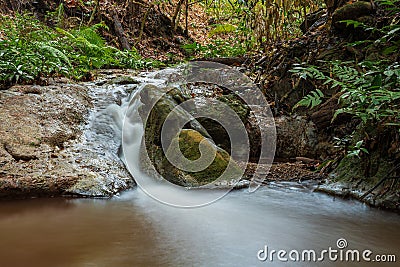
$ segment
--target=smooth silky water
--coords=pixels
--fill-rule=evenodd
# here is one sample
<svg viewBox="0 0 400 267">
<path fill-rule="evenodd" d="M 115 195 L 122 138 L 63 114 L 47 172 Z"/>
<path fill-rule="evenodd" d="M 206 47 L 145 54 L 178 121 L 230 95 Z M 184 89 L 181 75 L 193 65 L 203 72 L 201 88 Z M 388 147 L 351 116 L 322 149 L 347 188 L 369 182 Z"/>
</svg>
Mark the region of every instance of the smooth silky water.
<svg viewBox="0 0 400 267">
<path fill-rule="evenodd" d="M 370 208 L 356 201 L 336 199 L 326 195 L 291 186 L 286 185 L 282 187 L 262 187 L 254 193 L 250 194 L 246 190 L 234 191 L 222 199 L 208 206 L 191 209 L 176 208 L 157 202 L 138 189 L 126 192 L 119 196 L 109 200 L 89 199 L 38 199 L 0 202 L 0 252 L 1 266 L 260 266 L 284 266 L 279 262 L 260 262 L 257 258 L 257 252 L 266 245 L 271 249 L 314 249 L 318 251 L 329 247 L 336 248 L 336 239 L 343 238 L 347 239 L 349 249 L 370 249 L 375 253 L 400 255 L 400 219 L 399 215 Z M 330 262 L 326 261 L 323 266 L 359 266 L 363 263 Z M 285 266 L 320 266 L 322 263 L 290 262 Z M 388 263 L 379 266 L 397 266 Z"/>
<path fill-rule="evenodd" d="M 319 266 L 360 266 L 366 263 L 338 262 L 295 262 L 282 263 L 277 260 L 262 262 L 257 259 L 257 253 L 267 245 L 269 249 L 304 250 L 313 249 L 317 252 L 330 247 L 336 249 L 336 241 L 340 238 L 346 238 L 349 249 L 368 250 L 382 254 L 395 254 L 400 258 L 400 215 L 370 208 L 356 201 L 339 199 L 310 190 L 294 183 L 282 183 L 259 188 L 255 193 L 249 193 L 246 189 L 233 191 L 213 204 L 198 208 L 176 208 L 158 202 L 137 188 L 110 199 L 69 199 L 61 198 L 0 201 L 0 266 L 62 267 L 67 266 Z M 129 98 L 126 94 L 121 107 L 114 104 L 110 96 L 102 93 L 106 92 L 124 96 L 124 90 L 131 89 L 130 85 L 105 87 L 101 85 L 89 84 L 94 99 L 101 104 L 95 112 L 100 112 L 101 116 L 92 113 L 85 134 L 95 140 L 96 148 L 101 143 L 110 143 L 110 131 L 114 130 L 118 133 Z M 143 83 L 163 84 L 163 80 L 157 79 L 157 73 L 136 78 Z M 104 116 L 104 108 L 114 119 L 114 125 Z M 120 135 L 116 134 L 115 138 L 120 143 Z M 378 266 L 397 266 L 389 263 Z M 142 175 L 138 171 L 135 176 Z M 108 125 L 109 129 L 102 129 Z"/>
</svg>

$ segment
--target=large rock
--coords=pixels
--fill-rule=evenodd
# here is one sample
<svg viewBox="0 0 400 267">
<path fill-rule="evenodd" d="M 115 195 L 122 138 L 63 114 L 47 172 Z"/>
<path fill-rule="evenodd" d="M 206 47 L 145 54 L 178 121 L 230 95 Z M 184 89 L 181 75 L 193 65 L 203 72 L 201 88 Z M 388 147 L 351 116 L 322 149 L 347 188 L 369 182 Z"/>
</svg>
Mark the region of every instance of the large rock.
<svg viewBox="0 0 400 267">
<path fill-rule="evenodd" d="M 161 146 L 161 130 L 164 123 L 171 111 L 175 109 L 175 113 L 178 120 L 174 121 L 170 128 L 178 127 L 180 122 L 185 121 L 190 121 L 188 128 L 189 127 L 198 131 L 208 137 L 206 130 L 201 125 L 198 121 L 193 119 L 192 115 L 185 109 L 177 106 L 190 98 L 176 88 L 165 88 L 161 89 L 154 85 L 149 84 L 144 87 L 140 93 L 141 101 L 145 104 L 138 110 L 145 124 L 145 136 L 146 148 L 152 145 Z M 193 105 L 190 109 L 194 109 Z"/>
<path fill-rule="evenodd" d="M 28 197 L 34 195 L 55 195 L 63 193 L 80 179 L 81 174 L 72 165 L 68 163 L 62 151 L 65 142 L 75 139 L 79 135 L 81 126 L 90 104 L 86 89 L 82 86 L 61 84 L 43 87 L 30 85 L 22 86 L 15 86 L 0 92 L 0 186 L 0 197 Z"/>
<path fill-rule="evenodd" d="M 348 27 L 345 25 L 347 24 L 340 21 L 347 20 L 354 20 L 362 22 L 368 22 L 367 17 L 373 14 L 375 11 L 370 1 L 359 1 L 349 4 L 347 4 L 339 8 L 333 13 L 332 18 L 332 25 L 337 29 L 341 30 L 345 30 L 345 28 L 348 33 L 352 29 L 354 30 L 354 26 Z"/>
<path fill-rule="evenodd" d="M 226 114 L 223 106 L 215 105 L 207 105 L 207 113 L 212 114 L 215 118 L 215 120 L 204 117 L 197 119 L 201 124 L 207 131 L 217 145 L 225 150 L 231 154 L 231 145 L 230 138 L 228 133 L 225 129 L 218 121 L 223 121 Z M 224 103 L 237 114 L 241 121 L 237 120 L 231 122 L 232 129 L 239 130 L 243 125 L 247 126 L 250 114 L 250 108 L 237 96 L 233 94 L 229 94 L 227 95 L 222 95 L 216 98 L 217 101 Z M 255 133 L 248 132 L 249 138 L 251 143 Z M 235 134 L 235 132 L 231 132 L 231 134 Z M 250 126 L 246 127 L 250 129 Z"/>
<path fill-rule="evenodd" d="M 289 159 L 297 157 L 309 157 L 314 158 L 316 155 L 316 147 L 318 143 L 317 129 L 313 123 L 309 121 L 305 118 L 300 116 L 288 117 L 286 116 L 276 117 L 275 120 L 277 136 L 276 158 Z"/>
<path fill-rule="evenodd" d="M 210 141 L 211 137 L 209 133 L 207 128 L 202 126 L 191 114 L 196 110 L 196 106 L 190 106 L 186 109 L 177 106 L 189 98 L 176 88 L 159 88 L 153 85 L 148 85 L 140 92 L 141 100 L 144 104 L 139 110 L 145 125 L 144 141 L 147 152 L 144 156 L 142 152 L 142 163 L 146 162 L 143 158 L 148 156 L 152 164 L 159 173 L 170 182 L 178 185 L 191 187 L 204 185 L 218 178 L 226 168 L 230 158 L 227 152 Z M 167 158 L 164 151 L 169 151 L 168 154 L 174 158 L 170 145 L 175 142 L 179 142 L 181 152 L 187 159 L 192 160 L 199 156 L 199 143 L 206 144 L 205 149 L 210 153 L 215 153 L 215 160 L 207 169 L 197 172 L 192 172 L 184 171 L 172 165 Z M 175 129 L 181 128 L 182 122 L 187 122 L 184 129 L 169 142 L 162 144 L 161 137 L 162 128 L 168 116 L 175 109 L 175 119 L 171 121 L 168 129 L 172 131 Z M 152 169 L 148 166 L 141 166 L 147 169 Z M 248 111 L 242 110 L 245 114 Z M 238 167 L 235 164 L 236 172 Z"/>
<path fill-rule="evenodd" d="M 0 91 L 0 198 L 6 197 L 11 198 L 23 198 L 35 196 L 76 195 L 94 196 L 99 197 L 110 196 L 132 185 L 132 179 L 116 155 L 110 155 L 116 151 L 107 151 L 103 147 L 95 148 L 99 151 L 89 151 L 83 144 L 88 140 L 89 136 L 83 134 L 83 126 L 94 101 L 91 97 L 87 86 L 71 84 L 66 81 L 57 81 L 48 86 L 38 86 L 32 85 L 14 86 L 6 90 Z M 87 125 L 88 129 L 96 124 L 94 124 Z M 97 122 L 99 117 L 93 117 Z"/>
</svg>

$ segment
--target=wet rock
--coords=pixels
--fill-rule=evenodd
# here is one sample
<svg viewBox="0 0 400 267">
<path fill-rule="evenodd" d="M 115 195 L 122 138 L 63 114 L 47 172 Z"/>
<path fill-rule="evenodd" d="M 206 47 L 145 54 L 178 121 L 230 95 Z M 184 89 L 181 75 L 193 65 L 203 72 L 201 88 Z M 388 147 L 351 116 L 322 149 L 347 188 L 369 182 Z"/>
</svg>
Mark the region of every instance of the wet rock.
<svg viewBox="0 0 400 267">
<path fill-rule="evenodd" d="M 90 104 L 85 95 L 85 88 L 77 85 L 56 85 L 43 87 L 28 85 L 15 86 L 5 91 L 0 91 L 0 126 L 0 143 L 2 148 L 0 153 L 1 163 L 1 171 L 0 180 L 2 185 L 0 189 L 0 196 L 7 197 L 28 197 L 32 195 L 50 195 L 62 193 L 79 178 L 77 173 L 70 165 L 63 163 L 64 159 L 60 154 L 59 148 L 54 143 L 60 145 L 73 139 L 75 135 L 69 135 L 64 138 L 59 138 L 57 127 L 61 127 L 65 132 L 78 133 L 80 129 L 80 121 L 72 118 L 84 116 Z M 57 154 L 60 158 L 51 158 L 51 154 Z M 57 179 L 64 181 L 58 185 Z"/>
<path fill-rule="evenodd" d="M 117 76 L 117 77 L 110 79 L 106 81 L 106 84 L 113 85 L 121 85 L 134 84 L 138 84 L 139 82 L 130 76 Z M 96 85 L 102 85 L 102 83 L 101 82 Z"/>
<path fill-rule="evenodd" d="M 275 118 L 275 121 L 277 134 L 277 138 L 276 157 L 279 158 L 288 159 L 298 157 L 300 156 L 314 158 L 315 156 L 315 148 L 318 143 L 317 130 L 314 124 L 303 117 L 299 116 L 289 117 L 285 116 Z"/>
<path fill-rule="evenodd" d="M 207 113 L 214 116 L 216 120 L 207 118 L 207 117 L 198 118 L 198 120 L 201 124 L 207 131 L 217 145 L 230 153 L 231 151 L 231 145 L 230 138 L 227 132 L 223 126 L 216 121 L 224 121 L 224 117 L 226 117 L 226 113 L 222 106 L 216 105 L 207 105 Z M 237 114 L 241 121 L 235 120 L 234 122 L 233 120 L 231 125 L 233 129 L 240 129 L 241 126 L 248 124 L 250 113 L 250 108 L 245 104 L 242 101 L 239 97 L 233 94 L 226 95 L 221 95 L 215 99 L 224 103 Z M 248 132 L 250 139 L 254 137 L 254 133 Z M 235 134 L 233 131 L 231 134 Z"/>
<path fill-rule="evenodd" d="M 102 150 L 91 154 L 85 152 L 84 148 L 76 149 L 79 145 L 84 143 L 88 136 L 83 134 L 83 128 L 94 100 L 91 97 L 87 86 L 73 84 L 53 82 L 50 86 L 37 86 L 31 85 L 15 86 L 0 92 L 0 198 L 25 198 L 35 196 L 50 196 L 68 194 L 91 196 L 110 196 L 132 184 L 132 179 L 125 169 L 115 152 L 115 157 L 106 157 L 102 154 L 109 152 Z M 98 94 L 99 89 L 95 88 Z"/>
<path fill-rule="evenodd" d="M 165 178 L 169 181 L 178 185 L 190 187 L 203 185 L 213 181 L 220 176 L 225 169 L 230 158 L 228 153 L 211 142 L 211 137 L 206 129 L 191 115 L 196 109 L 196 105 L 189 105 L 185 108 L 177 106 L 189 98 L 176 88 L 160 88 L 154 85 L 147 85 L 140 93 L 141 99 L 144 105 L 138 110 L 145 122 L 145 131 L 144 140 L 148 155 L 156 170 Z M 178 154 L 172 152 L 171 144 L 175 142 L 179 143 L 180 151 L 190 160 L 194 160 L 200 156 L 199 147 L 200 143 L 205 144 L 206 154 L 217 154 L 214 161 L 205 171 L 193 172 L 183 171 L 171 164 L 164 153 L 162 146 L 165 146 L 164 150 L 173 158 Z M 174 110 L 175 117 L 164 130 L 168 132 L 180 128 L 184 125 L 188 129 L 183 129 L 178 137 L 172 132 L 168 133 L 173 137 L 170 143 L 161 143 L 161 130 L 168 116 Z M 243 114 L 248 112 L 243 110 Z"/>
<path fill-rule="evenodd" d="M 367 134 L 371 140 L 377 138 L 377 136 L 385 134 L 385 137 L 380 136 L 381 140 L 378 146 L 371 146 L 367 147 L 369 152 L 368 154 L 361 155 L 361 158 L 348 156 L 341 159 L 337 167 L 330 173 L 328 178 L 325 183 L 319 186 L 318 191 L 320 191 L 343 197 L 352 197 L 373 206 L 392 210 L 400 212 L 400 183 L 397 182 L 399 165 L 395 158 L 391 157 L 386 150 L 390 143 L 382 140 L 394 140 L 394 138 L 390 138 L 390 131 L 383 133 L 379 129 L 375 129 Z M 365 136 L 364 128 L 359 128 L 354 133 L 352 144 L 353 145 Z"/>
<path fill-rule="evenodd" d="M 182 122 L 188 121 L 191 128 L 202 133 L 204 135 L 208 137 L 206 130 L 202 127 L 198 121 L 194 119 L 192 115 L 186 109 L 177 106 L 182 102 L 190 97 L 184 95 L 181 91 L 175 88 L 165 88 L 161 89 L 154 85 L 149 84 L 144 87 L 140 94 L 141 99 L 144 104 L 139 110 L 140 113 L 145 124 L 145 135 L 146 147 L 152 145 L 161 146 L 161 130 L 165 121 L 172 110 L 174 110 L 176 120 L 171 121 L 171 125 L 165 128 L 173 130 Z M 194 109 L 196 107 L 193 106 L 188 108 Z"/>
</svg>

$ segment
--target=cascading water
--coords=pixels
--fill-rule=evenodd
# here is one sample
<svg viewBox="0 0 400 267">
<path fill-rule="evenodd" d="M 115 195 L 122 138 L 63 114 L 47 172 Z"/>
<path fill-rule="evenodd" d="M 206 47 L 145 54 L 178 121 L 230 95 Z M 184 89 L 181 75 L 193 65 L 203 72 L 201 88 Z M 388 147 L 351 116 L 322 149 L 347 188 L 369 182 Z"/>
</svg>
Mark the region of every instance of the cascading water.
<svg viewBox="0 0 400 267">
<path fill-rule="evenodd" d="M 168 79 L 153 79 L 161 75 L 168 78 L 180 71 L 176 69 L 166 69 L 146 76 L 136 90 L 132 93 L 130 97 L 125 99 L 119 110 L 113 106 L 110 110 L 113 110 L 113 117 L 119 120 L 122 118 L 125 120 L 115 122 L 115 125 L 122 125 L 122 142 L 123 152 L 120 156 L 137 183 L 141 188 L 147 194 L 160 202 L 174 206 L 185 207 L 194 207 L 206 205 L 221 198 L 229 192 L 229 187 L 222 190 L 189 190 L 183 187 L 175 185 L 156 175 L 154 171 L 150 175 L 142 170 L 141 166 L 144 159 L 142 158 L 144 146 L 142 146 L 142 141 L 144 134 L 144 127 L 143 122 L 139 113 L 139 108 L 143 105 L 140 94 L 145 87 L 150 84 L 154 85 L 158 88 L 168 85 L 172 86 Z"/>
</svg>

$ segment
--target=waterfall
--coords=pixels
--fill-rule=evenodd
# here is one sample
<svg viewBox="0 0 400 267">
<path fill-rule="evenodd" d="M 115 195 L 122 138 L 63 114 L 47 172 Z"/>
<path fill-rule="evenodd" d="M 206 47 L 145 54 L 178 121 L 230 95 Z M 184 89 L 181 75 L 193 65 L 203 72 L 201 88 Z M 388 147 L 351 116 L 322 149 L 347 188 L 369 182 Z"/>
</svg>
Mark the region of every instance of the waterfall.
<svg viewBox="0 0 400 267">
<path fill-rule="evenodd" d="M 157 177 L 146 172 L 141 168 L 143 161 L 143 149 L 142 140 L 145 134 L 143 122 L 138 110 L 143 104 L 141 100 L 140 93 L 147 84 L 153 84 L 160 88 L 165 85 L 165 80 L 163 84 L 159 79 L 154 80 L 150 78 L 158 73 L 157 72 L 150 75 L 142 81 L 138 89 L 134 91 L 128 99 L 122 103 L 119 110 L 114 107 L 109 107 L 113 114 L 113 118 L 120 121 L 115 122 L 115 125 L 123 126 L 121 130 L 122 138 L 122 153 L 120 153 L 120 157 L 140 188 L 148 195 L 154 199 L 168 205 L 186 208 L 204 206 L 209 204 L 225 196 L 231 190 L 227 188 L 217 190 L 195 189 L 190 189 L 173 184 L 169 182 L 161 177 Z"/>
</svg>

